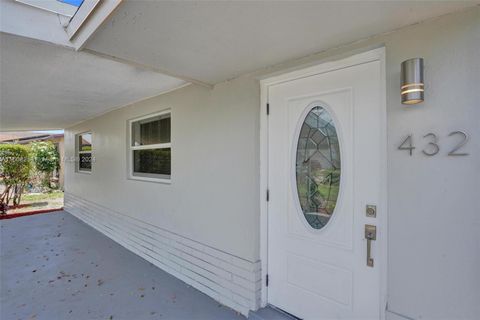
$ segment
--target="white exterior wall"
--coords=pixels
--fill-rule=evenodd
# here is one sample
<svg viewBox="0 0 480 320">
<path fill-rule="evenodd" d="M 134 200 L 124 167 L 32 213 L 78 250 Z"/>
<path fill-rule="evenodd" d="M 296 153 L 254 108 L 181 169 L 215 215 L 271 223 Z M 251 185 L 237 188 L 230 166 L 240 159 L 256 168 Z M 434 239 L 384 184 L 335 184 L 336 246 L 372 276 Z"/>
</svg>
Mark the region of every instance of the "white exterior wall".
<svg viewBox="0 0 480 320">
<path fill-rule="evenodd" d="M 73 163 L 66 163 L 66 209 L 148 260 L 224 303 L 244 313 L 259 306 L 260 287 L 259 224 L 259 119 L 260 109 L 259 78 L 384 45 L 386 49 L 388 156 L 388 217 L 389 221 L 388 266 L 388 319 L 476 318 L 480 312 L 480 207 L 476 199 L 480 194 L 480 6 L 465 12 L 450 15 L 296 61 L 219 84 L 211 90 L 194 85 L 120 109 L 68 129 L 65 134 L 67 159 L 74 156 L 74 133 L 92 130 L 95 161 L 92 174 L 75 173 Z M 127 180 L 127 120 L 168 108 L 172 109 L 172 185 Z M 408 107 L 400 104 L 400 62 L 418 55 L 425 58 L 426 95 L 424 104 Z M 447 139 L 447 135 L 456 129 L 468 132 L 471 138 L 465 148 L 471 155 L 464 157 L 448 157 L 445 152 L 454 146 L 454 139 Z M 424 156 L 420 151 L 427 143 L 421 136 L 434 131 L 440 138 L 441 153 L 433 157 Z M 397 148 L 405 136 L 412 133 L 417 148 L 412 157 Z"/>
<path fill-rule="evenodd" d="M 254 81 L 238 80 L 223 84 L 211 90 L 193 85 L 110 113 L 67 130 L 65 134 L 67 159 L 74 154 L 74 135 L 79 132 L 92 131 L 94 164 L 91 174 L 76 173 L 73 163 L 66 163 L 66 210 L 87 221 L 140 255 L 218 299 L 222 302 L 243 312 L 256 307 L 260 280 L 258 246 L 259 230 L 258 221 L 259 217 L 258 178 L 259 172 L 258 139 L 258 100 L 259 90 Z M 127 179 L 127 120 L 165 109 L 171 109 L 172 184 L 164 184 Z"/>
<path fill-rule="evenodd" d="M 388 310 L 415 319 L 478 319 L 480 313 L 480 206 L 477 200 L 480 195 L 480 7 L 466 13 L 443 18 L 427 25 L 419 25 L 391 35 L 386 43 L 387 53 L 388 205 L 389 232 L 388 259 Z M 399 92 L 400 82 L 399 70 L 401 61 L 416 56 L 425 57 L 425 102 L 421 105 L 409 107 L 401 105 Z M 454 157 L 446 155 L 460 140 L 448 138 L 449 132 L 461 130 L 470 134 L 470 140 L 463 150 L 471 154 L 466 157 Z M 421 152 L 430 140 L 421 138 L 429 132 L 437 133 L 441 150 L 438 155 L 432 157 L 424 156 Z M 417 148 L 411 158 L 406 151 L 396 150 L 407 134 L 413 134 Z"/>
</svg>

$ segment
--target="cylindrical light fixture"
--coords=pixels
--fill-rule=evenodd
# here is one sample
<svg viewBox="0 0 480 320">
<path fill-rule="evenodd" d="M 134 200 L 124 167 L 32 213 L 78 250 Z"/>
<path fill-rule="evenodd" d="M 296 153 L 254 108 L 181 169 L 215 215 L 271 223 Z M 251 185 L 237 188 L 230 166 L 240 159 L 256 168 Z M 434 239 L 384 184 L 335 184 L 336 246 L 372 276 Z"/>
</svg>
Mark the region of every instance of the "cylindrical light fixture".
<svg viewBox="0 0 480 320">
<path fill-rule="evenodd" d="M 424 101 L 424 67 L 423 58 L 413 58 L 402 62 L 401 67 L 401 94 L 402 104 L 412 105 L 420 103 Z"/>
</svg>

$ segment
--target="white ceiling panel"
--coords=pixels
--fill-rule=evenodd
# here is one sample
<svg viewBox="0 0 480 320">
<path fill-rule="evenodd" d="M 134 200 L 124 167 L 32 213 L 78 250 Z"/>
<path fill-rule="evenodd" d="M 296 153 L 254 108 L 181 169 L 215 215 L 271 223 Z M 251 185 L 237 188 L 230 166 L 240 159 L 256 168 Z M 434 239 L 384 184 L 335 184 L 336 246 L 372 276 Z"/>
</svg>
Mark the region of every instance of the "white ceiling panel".
<svg viewBox="0 0 480 320">
<path fill-rule="evenodd" d="M 172 74 L 209 83 L 216 83 L 261 68 L 304 56 L 373 35 L 389 31 L 430 18 L 478 4 L 479 1 L 125 1 L 87 44 L 87 48 L 103 53 L 154 67 Z"/>
<path fill-rule="evenodd" d="M 107 111 L 185 85 L 184 81 L 179 79 L 96 56 L 88 53 L 80 52 L 21 37 L 0 33 L 0 131 L 63 128 Z"/>
</svg>

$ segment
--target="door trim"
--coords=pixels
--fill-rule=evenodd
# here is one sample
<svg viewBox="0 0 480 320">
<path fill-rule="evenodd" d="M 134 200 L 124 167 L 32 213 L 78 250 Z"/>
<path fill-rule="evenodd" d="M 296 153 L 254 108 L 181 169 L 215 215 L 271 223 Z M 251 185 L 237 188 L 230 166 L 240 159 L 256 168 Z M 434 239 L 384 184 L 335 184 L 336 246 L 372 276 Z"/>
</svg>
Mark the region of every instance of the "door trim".
<svg viewBox="0 0 480 320">
<path fill-rule="evenodd" d="M 266 284 L 266 278 L 268 271 L 268 203 L 266 194 L 268 189 L 268 116 L 266 111 L 266 107 L 268 103 L 268 91 L 270 86 L 281 83 L 308 77 L 361 64 L 375 61 L 379 61 L 381 66 L 381 108 L 382 112 L 381 117 L 381 130 L 382 134 L 381 149 L 381 188 L 380 203 L 378 203 L 379 211 L 378 222 L 383 227 L 379 230 L 382 234 L 383 241 L 379 242 L 379 252 L 383 261 L 380 271 L 380 293 L 381 299 L 380 308 L 380 312 L 381 319 L 385 319 L 385 315 L 387 302 L 387 275 L 388 265 L 387 252 L 388 230 L 387 181 L 387 144 L 386 91 L 386 71 L 385 48 L 381 47 L 338 60 L 321 63 L 317 65 L 264 79 L 260 81 L 261 92 L 260 99 L 261 103 L 260 108 L 260 201 L 260 249 L 261 271 L 261 298 L 260 303 L 261 307 L 265 307 L 268 303 L 268 288 Z"/>
</svg>

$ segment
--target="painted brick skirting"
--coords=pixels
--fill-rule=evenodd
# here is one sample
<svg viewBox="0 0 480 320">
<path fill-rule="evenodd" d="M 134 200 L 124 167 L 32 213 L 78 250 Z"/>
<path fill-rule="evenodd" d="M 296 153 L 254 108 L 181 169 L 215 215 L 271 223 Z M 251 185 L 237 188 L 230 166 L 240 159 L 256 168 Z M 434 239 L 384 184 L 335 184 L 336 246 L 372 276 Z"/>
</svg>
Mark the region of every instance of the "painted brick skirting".
<svg viewBox="0 0 480 320">
<path fill-rule="evenodd" d="M 256 310 L 260 303 L 261 274 L 260 267 L 260 261 L 252 262 L 235 256 L 164 229 L 117 212 L 69 193 L 65 193 L 65 210 L 88 224 L 136 254 L 167 272 L 215 299 L 221 303 L 247 316 L 249 310 Z"/>
</svg>

